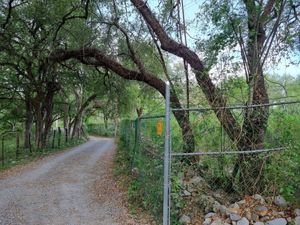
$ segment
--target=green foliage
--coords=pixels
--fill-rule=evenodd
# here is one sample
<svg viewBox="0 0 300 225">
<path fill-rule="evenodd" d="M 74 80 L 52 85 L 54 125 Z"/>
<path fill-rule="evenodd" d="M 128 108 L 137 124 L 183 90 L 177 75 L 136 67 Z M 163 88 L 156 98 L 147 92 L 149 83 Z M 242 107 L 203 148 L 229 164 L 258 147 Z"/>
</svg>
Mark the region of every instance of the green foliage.
<svg viewBox="0 0 300 225">
<path fill-rule="evenodd" d="M 68 139 L 67 143 L 63 134 L 59 137 L 57 133 L 53 142 L 53 136 L 51 135 L 49 139 L 48 143 L 46 147 L 42 149 L 37 149 L 33 145 L 31 151 L 27 148 L 22 147 L 23 145 L 23 136 L 18 131 L 14 133 L 10 133 L 4 136 L 1 136 L 0 143 L 0 171 L 10 168 L 17 165 L 24 164 L 28 163 L 38 158 L 60 151 L 76 146 L 85 142 L 87 140 L 83 138 Z M 17 148 L 16 136 L 18 132 L 19 134 L 19 151 L 18 158 L 16 154 Z M 2 147 L 2 137 L 4 137 L 4 146 L 4 150 Z M 4 163 L 2 157 L 2 150 L 4 155 Z M 58 141 L 60 138 L 60 145 L 58 145 Z M 54 142 L 54 148 L 51 146 Z"/>
<path fill-rule="evenodd" d="M 300 192 L 299 186 L 300 182 L 300 177 L 299 173 L 300 167 L 300 139 L 299 141 L 300 132 L 299 107 L 292 107 L 292 109 L 284 109 L 278 110 L 271 114 L 269 121 L 269 137 L 267 140 L 270 146 L 279 145 L 287 147 L 283 152 L 275 154 L 271 156 L 267 165 L 265 177 L 267 183 L 268 182 L 270 187 L 270 191 L 274 188 L 278 193 L 278 191 L 291 201 L 300 204 L 299 200 Z"/>
<path fill-rule="evenodd" d="M 118 149 L 118 171 L 123 171 L 122 173 L 130 176 L 130 182 L 127 184 L 128 188 L 128 197 L 133 209 L 142 208 L 149 212 L 157 221 L 161 221 L 162 215 L 162 208 L 163 190 L 162 186 L 163 182 L 163 136 L 156 135 L 156 122 L 162 118 L 152 118 L 144 119 L 142 118 L 134 121 L 126 120 L 128 121 L 122 121 L 120 129 L 120 137 Z"/>
<path fill-rule="evenodd" d="M 114 137 L 115 133 L 115 128 L 116 124 L 110 123 L 107 124 L 107 127 L 105 124 L 97 123 L 98 124 L 92 123 L 94 124 L 87 124 L 87 131 L 90 135 L 94 135 L 108 137 Z"/>
</svg>

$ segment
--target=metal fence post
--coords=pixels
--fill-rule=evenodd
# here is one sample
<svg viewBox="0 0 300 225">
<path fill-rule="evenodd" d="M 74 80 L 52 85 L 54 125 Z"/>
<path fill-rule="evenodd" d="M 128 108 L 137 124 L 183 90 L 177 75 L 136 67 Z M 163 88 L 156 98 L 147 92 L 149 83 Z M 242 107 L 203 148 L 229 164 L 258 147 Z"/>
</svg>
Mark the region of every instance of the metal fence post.
<svg viewBox="0 0 300 225">
<path fill-rule="evenodd" d="M 28 139 L 29 143 L 29 152 L 32 153 L 32 149 L 31 140 L 31 132 L 29 132 L 29 138 L 28 136 L 29 141 Z"/>
<path fill-rule="evenodd" d="M 170 85 L 168 81 L 166 82 L 165 97 L 165 122 L 166 124 L 165 129 L 165 133 L 164 154 L 164 186 L 163 207 L 163 225 L 170 225 L 170 216 L 169 218 L 170 212 L 170 203 L 169 198 L 170 192 L 169 171 L 169 167 L 170 151 L 169 153 L 170 147 Z"/>
<path fill-rule="evenodd" d="M 2 150 L 2 167 L 4 167 L 5 159 L 5 155 L 4 142 L 4 136 L 2 136 L 2 146 L 1 144 Z"/>
<path fill-rule="evenodd" d="M 62 128 L 58 127 L 58 147 L 60 147 L 61 137 L 61 129 Z"/>
<path fill-rule="evenodd" d="M 16 159 L 20 158 L 19 157 L 20 152 L 19 145 L 19 140 L 20 142 L 19 138 L 19 134 L 17 131 L 16 136 Z"/>
</svg>

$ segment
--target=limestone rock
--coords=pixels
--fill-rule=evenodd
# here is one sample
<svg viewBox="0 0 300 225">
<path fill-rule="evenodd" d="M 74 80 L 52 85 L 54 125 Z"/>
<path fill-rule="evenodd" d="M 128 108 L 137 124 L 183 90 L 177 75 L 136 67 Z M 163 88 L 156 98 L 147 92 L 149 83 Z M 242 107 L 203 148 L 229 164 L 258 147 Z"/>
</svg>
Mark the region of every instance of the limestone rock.
<svg viewBox="0 0 300 225">
<path fill-rule="evenodd" d="M 182 224 L 189 224 L 191 222 L 191 218 L 190 217 L 186 215 L 182 215 L 180 218 L 179 222 Z"/>
<path fill-rule="evenodd" d="M 295 219 L 295 225 L 300 225 L 300 216 L 297 216 Z"/>
<path fill-rule="evenodd" d="M 245 215 L 245 217 L 249 220 L 253 219 L 252 218 L 252 215 L 250 211 L 247 211 Z"/>
<path fill-rule="evenodd" d="M 296 216 L 300 216 L 300 209 L 296 209 L 295 208 L 294 213 Z"/>
<path fill-rule="evenodd" d="M 251 220 L 252 220 L 256 222 L 260 221 L 259 220 L 259 216 L 258 215 L 254 213 L 253 215 L 252 213 Z"/>
<path fill-rule="evenodd" d="M 278 219 L 274 219 L 272 220 L 267 222 L 266 225 L 286 225 L 287 224 L 287 220 L 283 218 L 276 218 Z"/>
<path fill-rule="evenodd" d="M 235 203 L 233 204 L 232 204 L 228 207 L 231 208 L 240 208 L 239 204 Z"/>
<path fill-rule="evenodd" d="M 246 203 L 246 199 L 245 201 L 244 199 L 237 202 L 238 205 L 242 205 Z"/>
<path fill-rule="evenodd" d="M 263 217 L 264 216 L 267 214 L 268 210 L 268 208 L 264 206 L 259 206 L 255 208 L 256 214 Z"/>
<path fill-rule="evenodd" d="M 185 190 L 184 190 L 182 194 L 183 197 L 187 197 L 192 195 L 191 194 L 189 191 Z"/>
<path fill-rule="evenodd" d="M 279 195 L 280 196 L 276 196 L 274 200 L 274 204 L 281 207 L 287 207 L 288 203 L 287 202 L 283 197 Z"/>
<path fill-rule="evenodd" d="M 249 225 L 249 222 L 247 218 L 243 217 L 242 219 L 237 222 L 237 225 Z"/>
<path fill-rule="evenodd" d="M 259 219 L 263 222 L 269 221 L 268 220 L 271 218 L 269 216 L 265 216 Z"/>
<path fill-rule="evenodd" d="M 237 221 L 241 220 L 241 216 L 237 214 L 233 213 L 229 213 L 231 214 L 229 216 L 232 221 Z"/>
<path fill-rule="evenodd" d="M 227 213 L 227 207 L 223 205 L 221 205 L 219 209 L 221 214 L 222 215 L 226 215 Z"/>
<path fill-rule="evenodd" d="M 216 213 L 211 212 L 207 214 L 206 213 L 205 218 L 210 218 L 216 215 Z"/>
<path fill-rule="evenodd" d="M 220 219 L 215 220 L 212 224 L 211 222 L 211 225 L 224 225 L 224 222 Z"/>
<path fill-rule="evenodd" d="M 260 202 L 260 204 L 265 204 L 265 199 L 261 196 L 262 195 L 256 194 L 252 196 L 253 198 L 254 199 Z"/>
<path fill-rule="evenodd" d="M 226 215 L 228 215 L 229 217 L 230 213 L 239 214 L 240 212 L 240 208 L 227 208 L 226 211 Z"/>
<path fill-rule="evenodd" d="M 194 196 L 196 197 L 194 198 L 196 203 L 199 207 L 201 209 L 206 213 L 208 213 L 212 211 L 213 211 L 213 207 L 215 203 L 215 199 L 213 197 L 203 194 L 202 194 L 198 196 Z"/>
<path fill-rule="evenodd" d="M 203 225 L 209 225 L 212 221 L 212 219 L 210 218 L 206 218 L 203 223 Z"/>
<path fill-rule="evenodd" d="M 216 213 L 220 211 L 221 204 L 217 201 L 215 201 L 213 205 L 213 212 L 215 212 Z"/>
<path fill-rule="evenodd" d="M 255 222 L 254 225 L 264 225 L 264 223 L 262 222 Z"/>
</svg>

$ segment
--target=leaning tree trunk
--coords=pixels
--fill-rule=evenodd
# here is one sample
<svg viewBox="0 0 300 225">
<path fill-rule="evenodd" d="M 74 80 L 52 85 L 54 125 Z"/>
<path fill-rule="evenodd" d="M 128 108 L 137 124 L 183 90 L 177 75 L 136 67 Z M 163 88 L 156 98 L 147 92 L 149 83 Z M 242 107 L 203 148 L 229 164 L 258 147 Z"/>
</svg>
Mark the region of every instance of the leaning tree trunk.
<svg viewBox="0 0 300 225">
<path fill-rule="evenodd" d="M 250 108 L 246 110 L 245 115 L 244 121 L 242 129 L 242 135 L 238 141 L 238 147 L 240 151 L 247 150 L 251 150 L 262 149 L 265 147 L 264 142 L 265 135 L 267 127 L 269 114 L 269 110 L 267 106 L 259 106 L 261 107 Z M 239 172 L 239 178 L 240 188 L 250 194 L 254 193 L 259 191 L 261 187 L 260 183 L 262 179 L 263 172 L 264 162 L 257 154 L 251 154 L 249 155 L 241 155 L 237 163 Z M 269 102 L 262 71 L 260 69 L 260 73 L 256 74 L 256 79 L 255 86 L 253 89 L 253 99 L 252 104 L 257 105 L 261 104 L 265 104 Z"/>
<path fill-rule="evenodd" d="M 81 96 L 77 93 L 75 92 L 76 97 L 77 101 L 77 112 L 73 121 L 73 127 L 72 138 L 76 136 L 80 137 L 79 136 L 84 133 L 82 125 L 82 117 L 85 110 L 89 105 L 97 96 L 97 94 L 95 94 L 91 95 L 81 106 Z M 80 100 L 79 98 L 80 96 Z"/>
<path fill-rule="evenodd" d="M 248 26 L 249 32 L 248 36 L 247 51 L 249 74 L 248 87 L 249 85 L 249 96 L 248 105 L 261 105 L 269 103 L 269 99 L 264 79 L 263 68 L 261 60 L 261 53 L 266 39 L 265 30 L 263 25 L 254 14 L 248 13 Z M 264 140 L 268 122 L 269 114 L 269 110 L 268 106 L 258 106 L 260 107 L 248 108 L 245 111 L 244 122 L 242 128 L 241 137 L 237 141 L 237 145 L 240 151 L 247 150 L 263 149 L 265 147 Z M 239 184 L 240 188 L 250 194 L 258 192 L 262 188 L 261 184 L 264 166 L 264 161 L 256 154 L 249 155 L 240 155 L 234 171 L 235 176 L 239 170 Z"/>
<path fill-rule="evenodd" d="M 42 143 L 43 147 L 45 147 L 47 143 L 49 136 L 50 131 L 53 123 L 53 102 L 54 96 L 57 91 L 59 91 L 59 86 L 57 82 L 53 81 L 48 81 L 46 87 L 46 95 L 43 103 L 44 115 L 44 122 L 43 139 Z"/>
<path fill-rule="evenodd" d="M 49 57 L 49 59 L 55 62 L 60 62 L 68 60 L 74 58 L 80 61 L 85 64 L 88 64 L 100 66 L 104 66 L 117 74 L 121 77 L 128 80 L 134 80 L 143 82 L 150 86 L 156 90 L 165 98 L 165 82 L 151 73 L 144 71 L 142 72 L 128 69 L 116 61 L 112 59 L 105 55 L 97 49 L 93 48 L 83 48 L 85 49 L 69 50 L 58 50 L 52 53 Z M 185 111 L 175 111 L 174 115 L 181 129 L 184 143 L 184 150 L 187 152 L 193 152 L 195 147 L 193 131 Z M 170 100 L 172 108 L 182 108 L 178 98 L 175 92 L 171 92 Z M 90 61 L 85 59 L 94 59 Z"/>
</svg>

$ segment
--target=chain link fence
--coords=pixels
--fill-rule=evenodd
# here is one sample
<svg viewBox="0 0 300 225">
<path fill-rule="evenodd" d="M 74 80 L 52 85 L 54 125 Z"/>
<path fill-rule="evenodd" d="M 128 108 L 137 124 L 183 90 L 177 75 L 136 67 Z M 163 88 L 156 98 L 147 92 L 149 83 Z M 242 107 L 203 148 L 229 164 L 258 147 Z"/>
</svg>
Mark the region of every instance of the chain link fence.
<svg viewBox="0 0 300 225">
<path fill-rule="evenodd" d="M 216 203 L 228 205 L 243 198 L 247 194 L 259 193 L 265 196 L 274 196 L 280 193 L 290 201 L 299 204 L 300 194 L 300 177 L 298 172 L 300 168 L 300 102 L 280 102 L 268 105 L 269 113 L 263 149 L 239 149 L 226 133 L 218 120 L 214 111 L 209 108 L 198 108 L 189 112 L 190 121 L 195 139 L 195 151 L 190 153 L 183 152 L 184 145 L 180 129 L 174 117 L 170 116 L 170 138 L 166 140 L 170 143 L 169 156 L 170 163 L 167 178 L 169 187 L 167 204 L 168 210 L 167 217 L 168 223 L 173 225 L 180 224 L 181 215 L 192 215 L 196 220 L 191 220 L 197 225 L 204 213 L 211 212 Z M 127 154 L 129 170 L 134 180 L 129 186 L 129 199 L 152 213 L 159 225 L 163 223 L 163 188 L 165 129 L 166 121 L 164 116 L 153 117 L 142 117 L 136 120 L 122 121 L 120 129 L 120 139 L 123 146 L 123 154 Z M 228 108 L 238 122 L 242 125 L 246 106 L 230 106 Z"/>
<path fill-rule="evenodd" d="M 130 201 L 135 205 L 143 208 L 150 212 L 155 219 L 160 225 L 162 222 L 163 182 L 163 166 L 164 132 L 163 128 L 164 126 L 164 116 L 154 116 L 152 117 L 142 117 L 135 120 L 126 120 L 121 122 L 120 129 L 120 144 L 124 147 L 118 148 L 123 150 L 118 154 L 123 154 L 122 160 L 127 157 L 127 168 L 133 179 L 129 186 L 129 195 Z"/>
<path fill-rule="evenodd" d="M 214 109 L 206 108 L 189 109 L 190 120 L 195 139 L 195 152 L 189 153 L 183 152 L 183 144 L 179 134 L 171 129 L 171 141 L 172 145 L 170 151 L 171 158 L 170 191 L 170 203 L 169 207 L 171 218 L 166 224 L 179 224 L 181 215 L 188 215 L 192 220 L 192 224 L 197 224 L 203 217 L 203 213 L 213 212 L 217 204 L 228 206 L 237 201 L 243 199 L 246 195 L 259 194 L 269 197 L 281 194 L 292 203 L 299 204 L 300 194 L 300 177 L 298 172 L 300 168 L 300 105 L 299 101 L 271 103 L 267 105 L 269 112 L 263 147 L 259 148 L 240 149 L 237 142 L 232 141 L 224 130 L 216 116 Z M 262 108 L 267 106 L 254 105 L 252 106 L 232 106 L 226 107 L 242 128 L 245 116 L 245 112 L 248 107 Z"/>
</svg>

